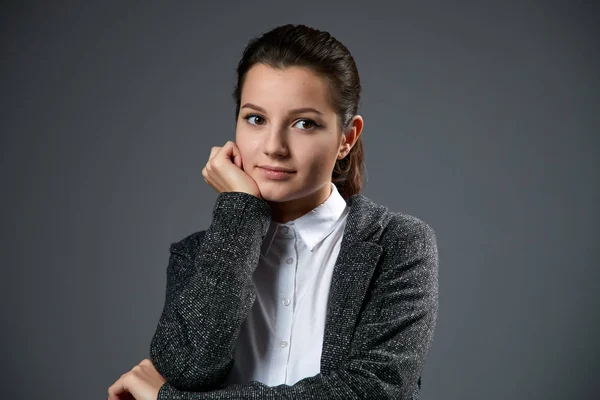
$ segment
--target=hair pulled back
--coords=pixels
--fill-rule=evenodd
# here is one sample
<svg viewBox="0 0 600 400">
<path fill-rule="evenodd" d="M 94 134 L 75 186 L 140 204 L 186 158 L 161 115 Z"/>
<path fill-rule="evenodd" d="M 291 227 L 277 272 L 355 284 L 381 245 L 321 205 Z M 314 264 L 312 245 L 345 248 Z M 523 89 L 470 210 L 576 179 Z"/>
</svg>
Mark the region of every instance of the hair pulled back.
<svg viewBox="0 0 600 400">
<path fill-rule="evenodd" d="M 343 134 L 347 133 L 352 119 L 357 113 L 361 89 L 359 75 L 354 59 L 346 47 L 327 32 L 301 25 L 286 24 L 273 29 L 249 41 L 237 66 L 237 81 L 233 94 L 236 105 L 235 115 L 237 119 L 240 110 L 241 92 L 248 70 L 256 64 L 262 64 L 278 69 L 296 66 L 307 67 L 325 78 L 330 88 L 329 100 L 337 114 Z M 336 161 L 332 174 L 332 181 L 344 199 L 359 193 L 363 185 L 363 171 L 364 167 L 362 142 L 360 136 L 350 151 L 344 158 Z"/>
</svg>

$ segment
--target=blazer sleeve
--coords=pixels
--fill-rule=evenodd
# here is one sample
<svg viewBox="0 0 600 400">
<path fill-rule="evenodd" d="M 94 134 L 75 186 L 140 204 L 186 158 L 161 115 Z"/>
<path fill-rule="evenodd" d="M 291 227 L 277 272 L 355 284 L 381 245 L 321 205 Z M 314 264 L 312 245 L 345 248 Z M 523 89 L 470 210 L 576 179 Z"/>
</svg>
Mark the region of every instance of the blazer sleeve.
<svg viewBox="0 0 600 400">
<path fill-rule="evenodd" d="M 271 399 L 276 400 L 341 399 L 418 399 L 420 377 L 434 333 L 438 308 L 438 253 L 435 234 L 432 228 L 415 217 L 403 216 L 404 221 L 393 226 L 388 225 L 388 235 L 393 237 L 384 247 L 383 259 L 376 272 L 363 306 L 351 344 L 350 352 L 340 367 L 326 375 L 321 373 L 303 379 L 292 385 L 283 384 L 271 387 L 257 381 L 241 384 L 234 384 L 218 390 L 199 392 L 181 391 L 166 382 L 159 391 L 157 400 L 198 400 Z"/>
<path fill-rule="evenodd" d="M 178 242 L 171 244 L 167 275 L 165 302 L 157 327 L 150 344 L 150 358 L 157 371 L 175 388 L 194 391 L 215 389 L 222 386 L 233 364 L 235 346 L 240 329 L 256 297 L 252 274 L 258 264 L 261 244 L 270 224 L 270 209 L 268 203 L 258 197 L 242 192 L 223 192 L 218 195 L 214 206 L 212 223 L 208 229 L 191 235 Z"/>
</svg>

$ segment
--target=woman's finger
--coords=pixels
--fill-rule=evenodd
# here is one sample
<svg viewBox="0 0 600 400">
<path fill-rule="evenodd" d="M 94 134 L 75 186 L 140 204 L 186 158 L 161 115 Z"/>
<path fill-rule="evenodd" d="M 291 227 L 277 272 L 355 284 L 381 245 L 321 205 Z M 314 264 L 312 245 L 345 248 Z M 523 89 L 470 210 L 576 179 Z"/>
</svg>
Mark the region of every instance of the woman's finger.
<svg viewBox="0 0 600 400">
<path fill-rule="evenodd" d="M 211 150 L 208 161 L 209 161 L 220 151 L 222 147 L 218 146 L 213 146 L 211 149 Z"/>
<path fill-rule="evenodd" d="M 226 164 L 233 163 L 236 161 L 234 160 L 236 147 L 234 141 L 227 141 L 216 156 L 217 158 L 213 161 L 216 163 L 220 163 L 222 162 Z M 222 165 L 224 164 L 219 164 Z"/>
<path fill-rule="evenodd" d="M 221 153 L 223 158 L 226 159 L 230 159 L 230 161 L 233 154 L 233 142 L 231 141 L 227 141 L 221 149 Z"/>
<path fill-rule="evenodd" d="M 227 141 L 221 148 L 213 147 L 211 152 L 212 158 L 207 163 L 202 172 L 205 181 L 219 193 L 226 192 L 245 192 L 253 195 L 257 197 L 262 198 L 257 184 L 250 175 L 243 170 L 243 160 L 240 151 L 234 141 Z"/>
<path fill-rule="evenodd" d="M 128 392 L 123 379 L 125 375 L 122 375 L 115 383 L 108 388 L 108 400 L 123 400 L 133 398 L 129 392 Z"/>
<path fill-rule="evenodd" d="M 242 160 L 241 153 L 239 150 L 239 149 L 235 143 L 233 143 L 232 147 L 233 151 L 234 163 L 238 168 L 243 169 L 242 166 Z"/>
</svg>

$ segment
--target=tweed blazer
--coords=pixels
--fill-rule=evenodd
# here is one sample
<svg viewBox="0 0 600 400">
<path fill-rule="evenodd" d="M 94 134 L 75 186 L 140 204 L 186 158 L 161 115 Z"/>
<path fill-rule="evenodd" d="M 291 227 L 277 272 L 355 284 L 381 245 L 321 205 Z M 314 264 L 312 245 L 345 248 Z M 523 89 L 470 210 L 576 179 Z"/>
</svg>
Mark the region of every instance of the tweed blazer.
<svg viewBox="0 0 600 400">
<path fill-rule="evenodd" d="M 417 217 L 393 211 L 357 193 L 346 200 L 349 210 L 339 253 L 334 268 L 328 301 L 320 373 L 289 385 L 268 386 L 259 381 L 225 386 L 224 382 L 233 364 L 236 342 L 242 325 L 257 297 L 252 275 L 259 261 L 261 244 L 271 223 L 270 207 L 264 199 L 242 192 L 222 192 L 217 196 L 209 229 L 196 232 L 170 245 L 164 306 L 150 344 L 150 358 L 156 369 L 166 380 L 158 392 L 158 400 L 177 399 L 199 400 L 204 399 L 418 399 L 422 371 L 434 334 L 438 308 L 438 253 L 434 229 Z"/>
</svg>

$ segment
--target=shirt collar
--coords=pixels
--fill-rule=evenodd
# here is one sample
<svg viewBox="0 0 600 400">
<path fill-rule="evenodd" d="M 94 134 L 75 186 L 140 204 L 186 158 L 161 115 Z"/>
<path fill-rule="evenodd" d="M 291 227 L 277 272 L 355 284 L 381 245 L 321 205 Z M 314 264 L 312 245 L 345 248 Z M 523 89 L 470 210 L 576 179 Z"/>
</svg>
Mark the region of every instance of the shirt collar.
<svg viewBox="0 0 600 400">
<path fill-rule="evenodd" d="M 283 224 L 272 220 L 267 234 L 264 240 L 263 254 L 267 254 L 273 239 L 275 235 L 280 235 L 282 228 L 286 226 L 292 228 L 298 233 L 308 249 L 312 252 L 314 248 L 328 236 L 332 233 L 347 207 L 347 203 L 341 195 L 335 185 L 331 181 L 331 192 L 328 198 L 321 204 L 305 214 L 296 219 Z"/>
</svg>

